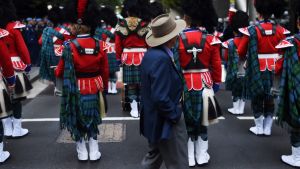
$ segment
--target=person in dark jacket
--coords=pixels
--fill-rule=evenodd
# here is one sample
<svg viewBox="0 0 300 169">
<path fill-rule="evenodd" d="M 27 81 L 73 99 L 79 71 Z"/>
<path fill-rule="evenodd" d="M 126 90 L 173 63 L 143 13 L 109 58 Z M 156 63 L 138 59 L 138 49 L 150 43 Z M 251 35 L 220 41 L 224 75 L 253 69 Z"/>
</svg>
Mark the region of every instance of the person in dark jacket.
<svg viewBox="0 0 300 169">
<path fill-rule="evenodd" d="M 170 49 L 175 45 L 177 39 L 177 35 L 185 28 L 186 24 L 183 20 L 174 21 L 167 13 L 159 16 L 152 21 L 151 30 L 146 37 L 147 44 L 152 48 L 147 51 L 141 65 L 141 118 L 140 122 L 142 135 L 148 139 L 150 150 L 143 159 L 142 164 L 143 168 L 148 169 L 155 169 L 159 168 L 164 160 L 167 169 L 188 169 L 187 148 L 186 144 L 187 140 L 187 134 L 183 115 L 182 117 L 181 101 L 183 90 L 183 79 L 176 66 L 174 61 L 173 54 Z"/>
</svg>

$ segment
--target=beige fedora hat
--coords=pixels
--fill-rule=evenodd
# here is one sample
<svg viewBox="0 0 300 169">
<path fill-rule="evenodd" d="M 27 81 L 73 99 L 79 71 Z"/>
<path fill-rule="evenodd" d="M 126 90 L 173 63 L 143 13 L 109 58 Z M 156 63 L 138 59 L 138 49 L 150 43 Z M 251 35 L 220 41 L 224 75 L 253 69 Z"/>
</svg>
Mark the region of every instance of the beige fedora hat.
<svg viewBox="0 0 300 169">
<path fill-rule="evenodd" d="M 155 47 L 163 44 L 167 42 L 176 36 L 185 29 L 186 25 L 185 21 L 183 20 L 175 20 L 171 18 L 169 14 L 163 14 L 157 17 L 152 21 L 150 26 L 151 30 L 147 33 L 146 38 L 146 43 L 151 47 Z"/>
</svg>

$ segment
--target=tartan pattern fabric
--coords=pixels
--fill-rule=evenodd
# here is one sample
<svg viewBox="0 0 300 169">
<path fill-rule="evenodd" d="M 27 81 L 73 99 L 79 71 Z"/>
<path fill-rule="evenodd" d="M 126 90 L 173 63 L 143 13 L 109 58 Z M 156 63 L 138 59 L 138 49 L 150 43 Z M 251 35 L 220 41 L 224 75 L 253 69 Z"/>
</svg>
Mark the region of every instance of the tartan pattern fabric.
<svg viewBox="0 0 300 169">
<path fill-rule="evenodd" d="M 114 34 L 109 31 L 109 30 L 101 28 L 102 27 L 97 27 L 95 31 L 94 38 L 98 40 L 102 40 L 102 36 L 103 34 L 107 35 L 107 37 L 111 38 L 109 39 L 114 39 L 115 38 Z"/>
<path fill-rule="evenodd" d="M 232 83 L 232 96 L 236 99 L 245 99 L 246 95 L 245 82 L 245 78 L 242 77 L 238 78 L 236 77 L 234 81 L 234 83 Z"/>
<path fill-rule="evenodd" d="M 292 39 L 288 39 L 294 46 L 286 49 L 284 55 L 283 71 L 281 75 L 280 89 L 280 93 L 279 98 L 280 98 L 279 103 L 277 114 L 278 118 L 278 123 L 282 126 L 286 126 L 283 124 L 288 124 L 289 127 L 299 129 L 300 127 L 300 87 L 299 89 L 300 83 L 300 70 L 299 57 L 297 53 L 298 48 L 296 42 Z"/>
<path fill-rule="evenodd" d="M 238 69 L 238 65 L 239 57 L 237 52 L 236 51 L 236 47 L 234 43 L 233 39 L 229 41 L 228 48 L 228 53 L 227 72 L 225 86 L 226 84 L 226 90 L 231 90 L 232 92 L 232 96 L 236 99 L 245 99 L 246 95 L 245 88 L 245 78 L 240 77 L 240 78 L 237 77 Z"/>
<path fill-rule="evenodd" d="M 231 39 L 228 44 L 228 56 L 227 67 L 226 71 L 227 71 L 225 84 L 226 86 L 226 90 L 232 90 L 234 89 L 233 86 L 235 84 L 235 80 L 237 79 L 238 66 L 238 62 L 239 56 L 237 54 L 235 45 L 233 39 Z"/>
<path fill-rule="evenodd" d="M 258 51 L 257 42 L 258 42 L 257 37 L 257 33 L 255 27 L 256 26 L 250 26 L 248 29 L 250 36 L 249 38 L 248 51 L 247 65 L 245 77 L 246 85 L 246 98 L 248 99 L 252 99 L 252 98 L 265 92 L 263 83 L 261 77 L 261 73 L 259 67 L 258 55 Z"/>
<path fill-rule="evenodd" d="M 80 114 L 78 118 L 79 124 L 78 122 L 79 126 L 78 126 L 80 133 L 80 137 L 83 138 L 87 139 L 93 137 L 91 138 L 96 138 L 97 136 L 98 133 L 99 135 L 98 125 L 102 123 L 101 115 L 100 110 L 101 107 L 100 104 L 99 94 L 94 94 L 90 95 L 81 95 L 80 100 L 82 107 L 82 114 Z"/>
<path fill-rule="evenodd" d="M 114 53 L 107 53 L 108 58 L 109 70 L 110 74 L 114 73 L 118 71 L 119 71 L 119 66 L 116 58 L 116 54 Z"/>
<path fill-rule="evenodd" d="M 73 140 L 78 141 L 82 138 L 86 139 L 95 135 L 95 133 L 99 133 L 98 128 L 95 126 L 101 123 L 101 118 L 99 108 L 100 110 L 99 101 L 99 97 L 96 98 L 96 95 L 81 95 L 78 89 L 77 84 L 71 49 L 68 44 L 63 51 L 63 58 L 65 62 L 64 67 L 63 85 L 61 106 L 60 113 L 60 125 L 62 129 L 66 128 L 70 133 Z"/>
<path fill-rule="evenodd" d="M 134 84 L 140 84 L 140 66 L 136 66 L 134 65 L 128 66 L 124 64 L 123 65 L 123 83 L 126 83 L 127 85 Z"/>
<path fill-rule="evenodd" d="M 64 39 L 63 35 L 52 28 L 50 27 L 48 27 L 43 30 L 42 39 L 42 46 L 40 54 L 41 60 L 40 66 L 39 75 L 42 80 L 46 80 L 50 81 L 55 82 L 55 77 L 53 69 L 50 68 L 50 66 L 55 66 L 58 64 L 60 57 L 57 57 L 54 52 L 54 48 L 53 37 L 55 36 L 59 38 L 60 39 Z"/>
<path fill-rule="evenodd" d="M 253 111 L 254 117 L 257 118 L 264 114 L 265 117 L 270 116 L 272 116 L 273 118 L 274 112 L 274 101 L 273 96 L 265 94 L 261 94 L 263 95 L 257 95 L 256 97 L 252 98 L 251 102 L 251 106 Z"/>
<path fill-rule="evenodd" d="M 196 137 L 200 135 L 202 127 L 201 122 L 202 120 L 203 104 L 202 94 L 203 90 L 199 91 L 192 90 L 187 92 L 190 97 L 191 106 L 187 107 L 185 107 L 184 112 L 191 112 L 191 114 L 186 114 L 184 115 L 191 117 L 186 119 L 185 118 L 187 131 L 189 136 L 194 136 Z M 186 95 L 187 93 L 185 92 L 184 94 Z"/>
</svg>

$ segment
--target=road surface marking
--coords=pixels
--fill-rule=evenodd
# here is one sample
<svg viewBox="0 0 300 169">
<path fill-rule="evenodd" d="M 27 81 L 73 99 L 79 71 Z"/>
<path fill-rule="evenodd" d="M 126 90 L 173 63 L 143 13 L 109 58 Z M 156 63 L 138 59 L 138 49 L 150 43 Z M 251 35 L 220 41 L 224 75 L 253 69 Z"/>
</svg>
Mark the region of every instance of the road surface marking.
<svg viewBox="0 0 300 169">
<path fill-rule="evenodd" d="M 23 122 L 58 122 L 59 120 L 59 118 L 35 118 L 31 119 L 22 119 Z M 139 120 L 139 118 L 127 117 L 106 117 L 101 120 L 106 121 L 135 121 Z M 220 117 L 219 120 L 223 120 L 225 119 L 224 117 Z"/>
<path fill-rule="evenodd" d="M 242 120 L 254 120 L 254 117 L 252 116 L 237 116 L 237 119 Z M 272 118 L 275 119 L 275 117 Z"/>
</svg>

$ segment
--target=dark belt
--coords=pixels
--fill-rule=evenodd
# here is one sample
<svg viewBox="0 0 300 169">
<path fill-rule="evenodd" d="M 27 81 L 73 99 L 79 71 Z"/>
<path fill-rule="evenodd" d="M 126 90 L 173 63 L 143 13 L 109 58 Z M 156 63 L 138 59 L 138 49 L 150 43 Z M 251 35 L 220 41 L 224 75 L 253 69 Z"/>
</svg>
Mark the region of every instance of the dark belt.
<svg viewBox="0 0 300 169">
<path fill-rule="evenodd" d="M 90 78 L 100 76 L 100 72 L 76 72 L 76 77 L 79 78 Z"/>
</svg>

